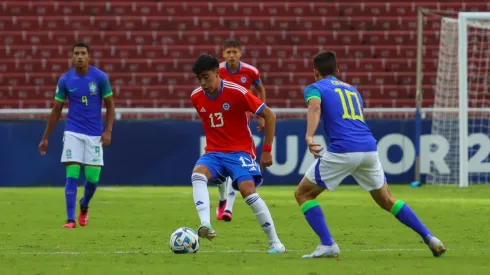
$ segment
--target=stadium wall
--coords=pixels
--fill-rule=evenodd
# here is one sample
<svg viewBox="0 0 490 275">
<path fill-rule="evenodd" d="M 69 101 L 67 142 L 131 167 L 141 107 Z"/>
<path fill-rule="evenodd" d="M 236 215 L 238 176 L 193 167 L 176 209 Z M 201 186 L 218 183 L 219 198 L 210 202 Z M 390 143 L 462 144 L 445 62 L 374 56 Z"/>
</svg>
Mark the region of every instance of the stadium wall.
<svg viewBox="0 0 490 275">
<path fill-rule="evenodd" d="M 101 184 L 106 185 L 190 185 L 190 175 L 194 164 L 202 152 L 205 141 L 200 122 L 176 121 L 116 121 L 113 134 L 113 144 L 104 151 L 105 166 L 102 171 Z M 49 141 L 48 154 L 43 157 L 38 154 L 37 147 L 45 127 L 45 121 L 5 121 L 0 124 L 0 145 L 2 154 L 0 156 L 0 186 L 37 186 L 42 185 L 63 186 L 65 170 L 60 162 L 62 144 L 63 122 L 58 126 Z M 413 181 L 415 153 L 414 142 L 414 120 L 369 120 L 368 123 L 378 141 L 379 152 L 388 182 L 404 184 Z M 306 124 L 304 120 L 282 120 L 277 122 L 275 146 L 273 150 L 275 164 L 265 172 L 265 184 L 272 185 L 297 184 L 313 160 L 304 143 L 304 137 Z M 425 119 L 422 123 L 421 152 L 421 169 L 423 180 L 431 166 L 442 171 L 449 171 L 450 167 L 444 157 L 451 148 L 444 136 L 429 136 L 431 121 Z M 255 131 L 257 125 L 252 123 L 251 127 L 255 139 L 260 148 L 262 134 Z M 320 135 L 316 140 L 321 143 L 326 143 Z M 354 183 L 350 177 L 344 183 Z M 489 139 L 479 143 L 490 143 Z"/>
</svg>

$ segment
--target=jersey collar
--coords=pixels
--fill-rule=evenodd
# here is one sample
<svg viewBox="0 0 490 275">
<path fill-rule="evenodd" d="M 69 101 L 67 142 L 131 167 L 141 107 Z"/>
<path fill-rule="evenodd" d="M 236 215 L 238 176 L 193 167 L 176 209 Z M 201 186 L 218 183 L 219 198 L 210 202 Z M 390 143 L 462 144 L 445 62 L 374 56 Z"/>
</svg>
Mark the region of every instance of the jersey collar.
<svg viewBox="0 0 490 275">
<path fill-rule="evenodd" d="M 222 79 L 221 81 L 221 87 L 219 92 L 213 97 L 208 94 L 203 90 L 204 93 L 206 97 L 207 97 L 212 100 L 213 100 L 217 99 L 222 92 L 224 88 L 224 83 Z"/>
<path fill-rule="evenodd" d="M 225 67 L 228 72 L 233 75 L 238 74 L 236 73 L 240 72 L 241 68 L 241 63 L 239 60 L 237 70 L 234 72 L 233 72 L 229 69 L 227 61 L 225 63 Z"/>
</svg>

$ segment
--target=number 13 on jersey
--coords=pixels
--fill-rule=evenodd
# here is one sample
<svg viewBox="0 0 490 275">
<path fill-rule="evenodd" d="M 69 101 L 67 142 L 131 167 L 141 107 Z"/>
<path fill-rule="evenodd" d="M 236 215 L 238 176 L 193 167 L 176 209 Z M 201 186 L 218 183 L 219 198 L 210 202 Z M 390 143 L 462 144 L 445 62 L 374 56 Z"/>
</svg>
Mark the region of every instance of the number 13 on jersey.
<svg viewBox="0 0 490 275">
<path fill-rule="evenodd" d="M 216 112 L 218 113 L 212 113 L 209 115 L 211 127 L 214 128 L 222 127 L 224 126 L 224 122 L 222 113 L 220 112 Z"/>
<path fill-rule="evenodd" d="M 356 92 L 352 92 L 348 90 L 343 90 L 339 88 L 336 88 L 335 91 L 339 95 L 341 102 L 343 110 L 342 120 L 343 119 L 348 119 L 364 121 L 364 119 L 361 105 L 360 100 L 357 93 Z M 353 102 L 353 97 L 354 98 L 356 102 L 355 106 Z M 349 106 L 347 106 L 346 99 L 347 97 L 347 101 Z"/>
</svg>

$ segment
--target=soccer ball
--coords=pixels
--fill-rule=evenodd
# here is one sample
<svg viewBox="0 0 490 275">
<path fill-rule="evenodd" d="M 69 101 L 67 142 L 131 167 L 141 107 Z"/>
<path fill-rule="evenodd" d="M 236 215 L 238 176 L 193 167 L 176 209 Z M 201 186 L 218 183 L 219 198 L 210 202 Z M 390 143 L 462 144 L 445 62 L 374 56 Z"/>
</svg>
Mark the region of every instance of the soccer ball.
<svg viewBox="0 0 490 275">
<path fill-rule="evenodd" d="M 172 233 L 170 239 L 169 243 L 171 251 L 177 254 L 197 253 L 199 247 L 199 238 L 196 232 L 192 229 L 185 227 L 181 227 Z"/>
</svg>

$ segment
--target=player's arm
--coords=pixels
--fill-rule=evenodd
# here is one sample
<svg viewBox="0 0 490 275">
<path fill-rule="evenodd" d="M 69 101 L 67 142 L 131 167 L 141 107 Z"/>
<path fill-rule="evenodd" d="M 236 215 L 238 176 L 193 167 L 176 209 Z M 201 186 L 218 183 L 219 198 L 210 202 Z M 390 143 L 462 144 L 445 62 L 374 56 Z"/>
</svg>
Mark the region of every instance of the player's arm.
<svg viewBox="0 0 490 275">
<path fill-rule="evenodd" d="M 318 127 L 320 121 L 321 111 L 321 95 L 319 90 L 314 87 L 309 86 L 305 88 L 304 93 L 305 101 L 308 107 L 307 114 L 307 130 L 305 138 L 309 148 L 310 152 L 319 158 L 319 154 L 322 150 L 321 145 L 315 143 L 313 139 L 315 133 Z"/>
<path fill-rule="evenodd" d="M 106 108 L 106 126 L 103 134 L 101 138 L 104 146 L 110 145 L 113 126 L 115 119 L 115 104 L 112 90 L 107 74 L 102 78 L 101 89 L 101 95 L 104 101 Z"/>
<path fill-rule="evenodd" d="M 275 133 L 275 129 L 276 117 L 272 110 L 267 106 L 266 107 L 264 102 L 264 106 L 261 112 L 257 113 L 257 115 L 258 115 L 264 119 L 265 123 L 264 138 L 263 147 L 268 147 L 272 146 Z"/>
<path fill-rule="evenodd" d="M 266 101 L 266 91 L 264 86 L 260 80 L 260 79 L 258 79 L 259 82 L 257 86 L 254 81 L 255 88 L 257 92 L 257 96 L 259 99 L 265 103 Z"/>
<path fill-rule="evenodd" d="M 260 74 L 257 69 L 257 72 L 253 74 L 252 78 L 253 80 L 252 84 L 255 88 L 257 92 L 257 96 L 261 101 L 265 103 L 266 101 L 266 93 L 265 88 L 260 78 Z M 264 119 L 260 118 L 258 122 L 258 126 L 257 128 L 260 133 L 261 130 L 262 132 L 265 127 L 265 123 Z"/>
<path fill-rule="evenodd" d="M 65 88 L 64 79 L 60 78 L 58 82 L 56 91 L 54 105 L 51 111 L 46 128 L 45 129 L 42 139 L 38 147 L 40 154 L 45 156 L 48 145 L 48 139 L 56 127 L 56 125 L 59 120 L 60 119 L 67 93 Z"/>
<path fill-rule="evenodd" d="M 274 140 L 275 130 L 276 116 L 269 107 L 250 92 L 249 92 L 245 94 L 247 104 L 246 111 L 252 112 L 257 115 L 263 118 L 265 122 L 264 139 L 261 158 L 260 160 L 261 164 L 261 170 L 263 171 L 265 167 L 272 166 L 272 153 L 271 155 L 273 140 Z"/>
</svg>

